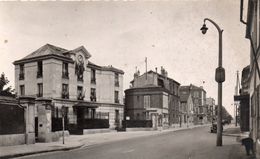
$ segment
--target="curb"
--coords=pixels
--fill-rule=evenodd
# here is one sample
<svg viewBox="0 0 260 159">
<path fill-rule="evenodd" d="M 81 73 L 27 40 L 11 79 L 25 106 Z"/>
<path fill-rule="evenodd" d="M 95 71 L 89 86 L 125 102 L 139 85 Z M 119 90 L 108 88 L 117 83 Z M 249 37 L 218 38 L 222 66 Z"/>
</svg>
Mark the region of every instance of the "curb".
<svg viewBox="0 0 260 159">
<path fill-rule="evenodd" d="M 223 136 L 229 136 L 236 137 L 240 137 L 240 134 L 230 134 L 222 133 Z"/>
<path fill-rule="evenodd" d="M 62 151 L 67 151 L 80 148 L 84 146 L 84 144 L 80 143 L 79 145 L 71 147 L 67 147 L 56 149 L 47 150 L 43 150 L 31 152 L 27 152 L 18 154 L 14 154 L 2 156 L 0 156 L 0 159 L 5 159 L 17 157 L 32 155 L 37 154 L 45 153 L 49 152 Z"/>
</svg>

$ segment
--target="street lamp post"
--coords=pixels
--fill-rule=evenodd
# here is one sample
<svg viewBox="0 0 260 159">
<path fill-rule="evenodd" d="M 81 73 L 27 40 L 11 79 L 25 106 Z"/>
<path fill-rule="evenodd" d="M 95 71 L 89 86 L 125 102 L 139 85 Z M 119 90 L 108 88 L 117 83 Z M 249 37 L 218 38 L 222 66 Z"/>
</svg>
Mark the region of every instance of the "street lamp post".
<svg viewBox="0 0 260 159">
<path fill-rule="evenodd" d="M 223 30 L 212 20 L 208 18 L 205 18 L 204 21 L 204 23 L 201 29 L 199 30 L 201 30 L 203 34 L 207 34 L 206 33 L 208 29 L 206 26 L 206 21 L 208 21 L 212 23 L 217 29 L 219 34 L 219 55 L 218 68 L 216 68 L 215 77 L 215 79 L 218 84 L 218 112 L 217 117 L 218 115 L 217 122 L 217 137 L 216 146 L 222 146 L 222 109 L 222 84 L 225 80 L 225 71 L 223 67 L 222 66 L 222 36 Z"/>
</svg>

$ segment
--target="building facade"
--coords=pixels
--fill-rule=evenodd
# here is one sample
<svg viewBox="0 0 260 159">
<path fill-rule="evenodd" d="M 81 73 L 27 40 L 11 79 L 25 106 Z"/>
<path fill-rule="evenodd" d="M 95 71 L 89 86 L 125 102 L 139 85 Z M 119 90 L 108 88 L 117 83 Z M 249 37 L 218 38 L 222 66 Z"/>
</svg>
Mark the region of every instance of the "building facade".
<svg viewBox="0 0 260 159">
<path fill-rule="evenodd" d="M 260 123 L 259 119 L 260 115 L 259 111 L 259 107 L 260 99 L 259 101 L 260 87 L 260 75 L 259 66 L 260 60 L 259 56 L 260 36 L 260 17 L 259 13 L 260 9 L 260 4 L 259 0 L 249 0 L 245 1 L 241 1 L 240 14 L 240 22 L 241 22 L 246 25 L 246 31 L 245 38 L 249 40 L 250 44 L 250 50 L 249 57 L 250 55 L 249 82 L 249 91 L 250 115 L 249 126 L 250 132 L 250 136 L 254 141 L 254 148 L 256 152 L 256 158 L 260 158 Z M 243 12 L 244 13 L 246 13 L 246 20 L 244 20 Z M 244 8 L 244 3 L 247 3 L 247 8 Z"/>
<path fill-rule="evenodd" d="M 184 124 L 188 126 L 191 125 L 193 125 L 194 107 L 194 105 L 193 100 L 191 94 L 191 92 L 189 91 L 184 90 L 186 89 L 180 89 L 179 93 L 180 95 L 180 123 L 181 125 Z"/>
<path fill-rule="evenodd" d="M 216 121 L 217 117 L 216 119 L 217 115 L 216 113 L 215 109 L 216 111 L 215 99 L 211 97 L 207 98 L 206 97 L 206 102 L 207 116 L 207 120 L 208 122 L 212 122 L 212 123 Z"/>
<path fill-rule="evenodd" d="M 196 124 L 203 124 L 207 123 L 207 113 L 206 96 L 206 91 L 202 88 L 204 87 L 198 87 L 194 85 L 190 84 L 189 86 L 181 86 L 180 89 L 181 92 L 190 92 L 191 96 L 193 100 L 194 108 L 193 106 L 194 111 L 193 116 L 193 123 Z"/>
<path fill-rule="evenodd" d="M 242 132 L 250 131 L 249 130 L 249 117 L 250 113 L 249 112 L 250 108 L 249 103 L 249 80 L 250 66 L 246 66 L 242 71 L 241 85 L 242 87 L 239 92 L 239 95 L 235 95 L 234 98 L 235 104 L 237 104 L 238 105 L 234 105 L 236 109 L 235 115 L 236 123 L 237 121 L 240 125 L 240 128 Z"/>
<path fill-rule="evenodd" d="M 125 106 L 126 116 L 128 116 L 132 119 L 148 119 L 152 120 L 154 128 L 163 127 L 167 127 L 179 123 L 179 115 L 178 117 L 179 111 L 179 88 L 180 84 L 171 78 L 167 77 L 167 73 L 162 67 L 161 74 L 153 71 L 150 71 L 141 75 L 140 75 L 139 71 L 134 74 L 134 79 L 131 83 L 132 85 L 130 89 L 125 90 L 125 102 L 126 100 Z"/>
<path fill-rule="evenodd" d="M 62 115 L 62 107 L 65 107 L 66 111 L 66 119 L 68 125 L 77 125 L 77 128 L 80 124 L 81 129 L 90 128 L 99 128 L 95 123 L 99 123 L 96 119 L 100 119 L 108 120 L 108 127 L 111 128 L 119 127 L 123 118 L 123 76 L 124 72 L 111 66 L 99 66 L 89 61 L 91 54 L 82 46 L 73 50 L 69 50 L 47 44 L 25 57 L 14 62 L 15 68 L 15 89 L 18 96 L 32 96 L 38 99 L 49 99 L 51 103 L 51 118 L 60 118 Z M 88 121 L 93 124 L 87 124 L 86 121 Z M 37 110 L 35 115 L 37 118 Z"/>
</svg>

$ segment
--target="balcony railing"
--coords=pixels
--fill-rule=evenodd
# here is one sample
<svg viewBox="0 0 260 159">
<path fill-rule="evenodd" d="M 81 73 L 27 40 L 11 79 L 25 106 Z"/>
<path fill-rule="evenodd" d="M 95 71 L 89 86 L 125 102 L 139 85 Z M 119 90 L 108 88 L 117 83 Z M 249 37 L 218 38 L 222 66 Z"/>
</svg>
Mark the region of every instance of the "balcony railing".
<svg viewBox="0 0 260 159">
<path fill-rule="evenodd" d="M 19 76 L 19 80 L 24 80 L 24 73 L 20 73 Z"/>
</svg>

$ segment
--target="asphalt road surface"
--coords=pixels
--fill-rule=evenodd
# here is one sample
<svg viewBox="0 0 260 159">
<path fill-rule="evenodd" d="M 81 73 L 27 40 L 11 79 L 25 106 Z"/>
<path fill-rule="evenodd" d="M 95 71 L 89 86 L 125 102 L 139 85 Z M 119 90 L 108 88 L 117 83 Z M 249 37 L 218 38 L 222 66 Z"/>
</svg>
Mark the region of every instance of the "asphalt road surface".
<svg viewBox="0 0 260 159">
<path fill-rule="evenodd" d="M 21 157 L 19 158 L 48 159 L 232 159 L 236 152 L 235 147 L 239 145 L 236 141 L 234 137 L 223 137 L 223 147 L 215 147 L 216 139 L 216 134 L 209 133 L 209 127 L 203 127 L 201 128 L 196 128 L 187 130 L 183 130 L 156 135 L 150 136 L 142 137 L 120 141 L 112 142 L 88 147 L 84 147 L 80 149 L 69 151 L 57 152 L 41 154 L 30 156 Z"/>
</svg>

